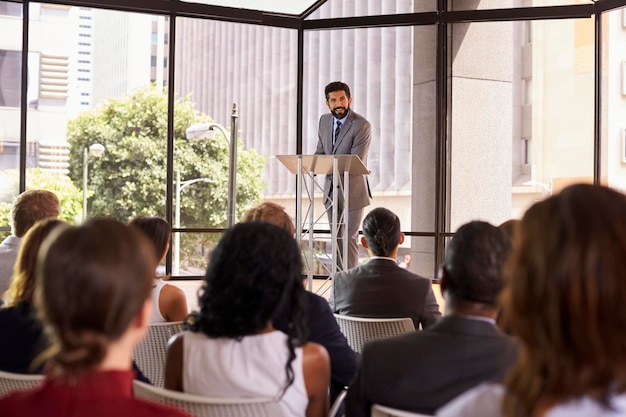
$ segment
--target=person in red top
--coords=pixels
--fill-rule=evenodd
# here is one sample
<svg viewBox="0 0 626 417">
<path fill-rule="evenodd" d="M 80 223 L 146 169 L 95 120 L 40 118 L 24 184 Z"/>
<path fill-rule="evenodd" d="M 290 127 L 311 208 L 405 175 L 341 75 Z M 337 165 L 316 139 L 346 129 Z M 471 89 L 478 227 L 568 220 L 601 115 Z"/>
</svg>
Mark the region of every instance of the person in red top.
<svg viewBox="0 0 626 417">
<path fill-rule="evenodd" d="M 0 414 L 5 417 L 28 416 L 67 417 L 80 416 L 187 417 L 183 411 L 133 398 L 131 359 L 134 346 L 144 337 L 151 308 L 151 289 L 154 272 L 154 255 L 150 244 L 141 232 L 112 219 L 92 219 L 78 227 L 60 226 L 43 242 L 38 259 L 39 264 L 35 294 L 35 304 L 53 343 L 46 356 L 46 377 L 43 383 L 31 390 L 10 394 L 0 399 Z"/>
</svg>

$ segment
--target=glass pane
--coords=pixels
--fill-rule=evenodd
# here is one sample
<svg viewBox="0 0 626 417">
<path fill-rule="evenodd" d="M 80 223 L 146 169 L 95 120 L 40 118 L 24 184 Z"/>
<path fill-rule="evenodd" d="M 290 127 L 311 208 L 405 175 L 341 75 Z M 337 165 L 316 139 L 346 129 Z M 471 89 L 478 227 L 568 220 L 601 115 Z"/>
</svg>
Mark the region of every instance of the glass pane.
<svg viewBox="0 0 626 417">
<path fill-rule="evenodd" d="M 324 89 L 329 82 L 339 80 L 346 82 L 351 88 L 352 109 L 367 119 L 371 125 L 372 136 L 366 165 L 371 172 L 368 179 L 373 198 L 371 205 L 365 208 L 364 216 L 374 207 L 385 207 L 395 212 L 400 218 L 403 230 L 434 233 L 435 137 L 435 68 L 436 28 L 432 26 L 379 28 L 304 32 L 304 71 L 303 118 L 304 134 L 303 153 L 312 154 L 316 150 L 320 116 L 330 111 L 325 102 Z M 319 190 L 316 197 L 315 213 L 324 213 Z M 325 215 L 317 228 L 328 228 Z M 425 269 L 433 269 L 429 262 Z"/>
<path fill-rule="evenodd" d="M 472 10 L 495 9 L 527 7 L 541 7 L 558 6 L 584 4 L 593 4 L 594 0 L 484 0 L 480 1 L 470 0 L 455 0 L 448 2 L 450 10 Z"/>
<path fill-rule="evenodd" d="M 0 36 L 0 240 L 10 234 L 9 212 L 11 203 L 18 193 L 19 187 L 20 121 L 21 79 L 22 57 L 21 49 L 22 45 L 22 4 L 0 1 L 0 26 L 2 30 L 2 36 Z"/>
<path fill-rule="evenodd" d="M 202 233 L 180 232 L 178 233 L 173 233 L 171 246 L 173 263 L 172 272 L 172 276 L 204 276 L 211 253 L 221 238 L 222 233 Z M 180 242 L 180 251 L 176 250 Z"/>
<path fill-rule="evenodd" d="M 594 19 L 570 20 L 457 24 L 452 27 L 452 61 L 451 142 L 450 149 L 451 167 L 449 220 L 451 232 L 467 221 L 480 218 L 498 224 L 512 217 L 518 217 L 534 202 L 558 191 L 570 183 L 593 181 Z"/>
<path fill-rule="evenodd" d="M 431 12 L 436 11 L 437 4 L 437 0 L 398 0 L 394 1 L 374 0 L 356 0 L 352 1 L 336 0 L 328 0 L 307 18 L 307 20 L 333 18 L 389 15 L 410 13 Z"/>
<path fill-rule="evenodd" d="M 602 50 L 605 55 L 602 61 L 602 71 L 603 75 L 601 89 L 602 105 L 602 140 L 601 153 L 602 181 L 614 188 L 626 193 L 626 124 L 624 118 L 626 107 L 626 60 L 623 53 L 626 39 L 626 7 L 608 12 L 602 16 L 603 45 Z"/>
<path fill-rule="evenodd" d="M 401 266 L 406 265 L 410 271 L 427 278 L 438 279 L 435 269 L 435 258 L 434 254 L 435 242 L 435 237 L 413 236 L 406 236 L 404 244 L 400 246 L 398 254 L 398 261 Z"/>
<path fill-rule="evenodd" d="M 237 131 L 238 143 L 236 169 L 237 194 L 235 219 L 239 219 L 245 210 L 258 203 L 264 197 L 279 197 L 291 203 L 295 197 L 295 180 L 283 166 L 270 157 L 277 154 L 296 154 L 296 108 L 297 32 L 292 30 L 205 20 L 181 18 L 177 20 L 177 59 L 176 80 L 177 96 L 182 98 L 176 104 L 175 123 L 182 131 L 197 122 L 211 122 L 214 127 L 214 139 L 187 140 L 177 135 L 174 158 L 175 170 L 180 173 L 181 183 L 199 178 L 209 178 L 211 182 L 203 184 L 194 184 L 180 193 L 180 226 L 185 227 L 222 227 L 226 225 L 229 173 L 229 144 L 232 133 L 233 103 L 237 103 Z M 207 137 L 207 128 L 197 136 Z"/>
<path fill-rule="evenodd" d="M 124 222 L 139 214 L 165 216 L 165 174 L 167 119 L 167 96 L 163 88 L 167 83 L 166 17 L 57 5 L 39 4 L 38 13 L 31 13 L 30 27 L 29 68 L 33 71 L 29 78 L 37 88 L 29 89 L 28 140 L 33 142 L 32 152 L 35 169 L 27 171 L 27 186 L 34 188 L 41 187 L 43 182 L 66 185 L 56 190 L 63 204 L 62 213 L 67 220 L 80 221 L 86 213 L 91 216 L 112 216 Z M 82 204 L 85 196 L 87 205 Z"/>
</svg>

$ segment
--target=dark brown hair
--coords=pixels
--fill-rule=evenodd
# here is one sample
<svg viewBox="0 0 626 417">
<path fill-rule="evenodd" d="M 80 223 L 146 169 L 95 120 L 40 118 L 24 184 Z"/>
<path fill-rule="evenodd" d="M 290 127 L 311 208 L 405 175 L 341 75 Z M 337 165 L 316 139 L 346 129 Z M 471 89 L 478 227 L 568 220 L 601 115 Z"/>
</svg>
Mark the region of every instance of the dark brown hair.
<svg viewBox="0 0 626 417">
<path fill-rule="evenodd" d="M 82 226 L 66 228 L 53 233 L 44 241 L 38 260 L 40 264 L 37 275 L 37 290 L 40 307 L 40 314 L 52 341 L 52 362 L 65 373 L 82 372 L 99 364 L 105 356 L 110 341 L 114 341 L 123 335 L 131 322 L 140 312 L 146 300 L 150 297 L 155 263 L 152 247 L 144 236 L 137 230 L 112 219 L 89 219 Z"/>
<path fill-rule="evenodd" d="M 348 85 L 340 81 L 336 81 L 328 84 L 325 88 L 325 97 L 327 101 L 328 101 L 330 93 L 338 91 L 344 91 L 348 99 L 352 96 L 351 95 L 350 89 Z"/>
<path fill-rule="evenodd" d="M 11 209 L 12 233 L 18 237 L 22 237 L 37 221 L 52 218 L 57 218 L 60 213 L 60 204 L 56 195 L 50 191 L 42 190 L 29 190 L 20 194 L 13 202 Z"/>
<path fill-rule="evenodd" d="M 507 379 L 503 410 L 506 417 L 534 416 L 540 401 L 552 405 L 583 396 L 588 396 L 606 405 L 609 395 L 626 391 L 626 339 L 620 336 L 626 327 L 626 310 L 623 303 L 626 298 L 626 257 L 623 252 L 626 247 L 626 196 L 604 187 L 580 184 L 568 187 L 560 193 L 534 205 L 526 212 L 516 233 L 513 252 L 506 267 L 506 288 L 501 298 L 511 331 L 521 342 L 520 359 Z"/>
<path fill-rule="evenodd" d="M 166 220 L 159 217 L 139 216 L 131 220 L 129 224 L 141 230 L 152 243 L 155 250 L 155 257 L 159 263 L 164 256 L 171 238 L 171 228 L 169 224 Z"/>
</svg>

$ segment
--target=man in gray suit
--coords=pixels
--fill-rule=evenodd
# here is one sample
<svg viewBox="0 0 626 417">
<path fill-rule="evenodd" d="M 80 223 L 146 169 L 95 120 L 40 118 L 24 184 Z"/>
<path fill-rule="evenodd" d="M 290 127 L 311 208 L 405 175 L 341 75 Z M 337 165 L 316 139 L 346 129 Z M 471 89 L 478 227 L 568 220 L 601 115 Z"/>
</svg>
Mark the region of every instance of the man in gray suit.
<svg viewBox="0 0 626 417">
<path fill-rule="evenodd" d="M 332 310 L 336 313 L 355 316 L 384 318 L 395 317 L 411 317 L 417 330 L 421 324 L 424 329 L 435 323 L 441 316 L 438 304 L 433 292 L 431 279 L 420 276 L 400 267 L 397 262 L 398 247 L 404 240 L 404 235 L 401 231 L 399 218 L 390 210 L 380 207 L 370 211 L 363 221 L 363 231 L 362 244 L 368 251 L 370 258 L 366 264 L 335 274 L 332 281 L 332 290 L 329 302 Z"/>
<path fill-rule="evenodd" d="M 315 154 L 326 155 L 358 155 L 366 166 L 371 138 L 371 127 L 369 121 L 349 108 L 352 102 L 349 86 L 342 82 L 332 82 L 325 87 L 325 97 L 330 113 L 322 115 L 319 122 L 318 139 L 317 148 Z M 343 270 L 357 266 L 359 249 L 357 243 L 358 231 L 363 213 L 363 208 L 370 204 L 371 194 L 366 175 L 351 175 L 349 181 L 347 230 L 349 242 L 347 261 L 345 260 L 346 256 L 342 252 Z M 330 208 L 332 204 L 332 175 L 327 175 L 324 186 L 324 203 L 328 211 L 330 223 L 333 223 Z M 338 214 L 343 210 L 344 196 L 339 196 L 337 203 Z M 338 245 L 341 252 L 343 247 L 339 239 L 344 233 L 343 226 L 338 233 Z"/>
<path fill-rule="evenodd" d="M 446 303 L 446 316 L 425 331 L 406 334 L 392 338 L 376 340 L 365 344 L 359 369 L 348 391 L 346 402 L 347 417 L 369 416 L 372 403 L 420 413 L 433 414 L 439 408 L 466 390 L 486 381 L 501 381 L 517 358 L 517 344 L 513 339 L 503 333 L 496 327 L 495 320 L 498 311 L 496 298 L 502 286 L 501 271 L 502 265 L 510 249 L 510 241 L 503 231 L 485 222 L 475 221 L 463 226 L 458 230 L 448 246 L 441 276 L 441 287 Z"/>
</svg>

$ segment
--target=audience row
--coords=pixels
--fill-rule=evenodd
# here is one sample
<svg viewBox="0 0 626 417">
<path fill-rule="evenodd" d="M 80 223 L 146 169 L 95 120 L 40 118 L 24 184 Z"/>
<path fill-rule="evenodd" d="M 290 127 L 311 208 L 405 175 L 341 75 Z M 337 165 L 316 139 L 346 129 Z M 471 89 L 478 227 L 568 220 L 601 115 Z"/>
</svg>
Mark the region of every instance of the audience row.
<svg viewBox="0 0 626 417">
<path fill-rule="evenodd" d="M 341 388 L 347 388 L 346 416 L 370 416 L 373 404 L 440 416 L 499 416 L 510 417 L 607 416 L 626 415 L 625 374 L 621 365 L 626 349 L 618 334 L 626 324 L 621 305 L 626 293 L 626 258 L 622 253 L 626 245 L 626 196 L 607 187 L 577 184 L 532 206 L 521 219 L 498 227 L 479 220 L 461 226 L 447 245 L 439 280 L 446 311 L 442 318 L 430 280 L 399 267 L 395 258 L 404 238 L 397 216 L 385 208 L 374 209 L 364 218 L 362 244 L 370 254 L 368 263 L 334 275 L 329 302 L 303 289 L 301 252 L 294 239 L 295 226 L 281 206 L 266 202 L 247 212 L 243 222 L 227 230 L 211 256 L 199 297 L 199 310 L 188 314 L 184 294 L 155 275 L 156 266 L 167 252 L 172 229 L 163 219 L 140 216 L 126 225 L 110 219 L 93 219 L 75 227 L 56 220 L 59 202 L 42 190 L 20 194 L 12 209 L 13 245 L 21 245 L 0 313 L 0 331 L 14 335 L 18 343 L 0 345 L 0 370 L 45 373 L 46 381 L 33 391 L 12 394 L 0 400 L 3 415 L 58 415 L 70 404 L 84 414 L 183 415 L 178 411 L 132 399 L 132 347 L 141 340 L 150 321 L 184 321 L 186 330 L 170 341 L 165 372 L 165 388 L 213 397 L 266 397 L 278 400 L 286 416 L 324 417 Z M 418 331 L 366 343 L 361 357 L 351 350 L 332 313 L 369 317 L 411 317 Z"/>
</svg>

